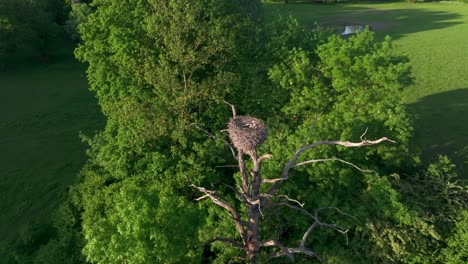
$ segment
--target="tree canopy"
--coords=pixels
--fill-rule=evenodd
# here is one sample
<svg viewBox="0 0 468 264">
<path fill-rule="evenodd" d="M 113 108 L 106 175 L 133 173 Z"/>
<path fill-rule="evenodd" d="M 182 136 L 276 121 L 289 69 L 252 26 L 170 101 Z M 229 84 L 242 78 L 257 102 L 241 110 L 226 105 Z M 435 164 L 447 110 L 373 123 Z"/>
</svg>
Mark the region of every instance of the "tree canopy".
<svg viewBox="0 0 468 264">
<path fill-rule="evenodd" d="M 344 237 L 332 229 L 317 229 L 305 243 L 330 263 L 379 262 L 427 263 L 431 261 L 462 260 L 466 255 L 466 251 L 455 249 L 464 242 L 466 213 L 466 185 L 456 181 L 450 162 L 443 158 L 425 170 L 419 165 L 417 155 L 411 149 L 411 121 L 402 102 L 402 91 L 411 81 L 411 68 L 407 58 L 394 53 L 391 38 L 376 42 L 373 32 L 366 31 L 346 39 L 322 28 L 304 29 L 294 18 L 279 18 L 271 23 L 264 22 L 259 1 L 235 0 L 134 0 L 128 1 L 94 0 L 91 6 L 95 10 L 79 28 L 82 41 L 75 53 L 77 58 L 88 65 L 87 74 L 91 90 L 95 92 L 107 121 L 104 129 L 91 136 L 82 136 L 89 145 L 88 161 L 80 173 L 80 182 L 71 189 L 69 203 L 61 209 L 58 222 L 51 226 L 62 231 L 44 247 L 42 252 L 49 252 L 49 263 L 64 261 L 63 251 L 78 262 L 101 263 L 241 263 L 246 253 L 212 238 L 221 236 L 239 240 L 232 217 L 208 201 L 194 201 L 200 194 L 189 185 L 211 186 L 222 194 L 240 213 L 246 213 L 230 186 L 240 182 L 242 174 L 230 165 L 236 162 L 226 144 L 225 130 L 231 109 L 222 101 L 233 103 L 240 112 L 265 120 L 269 133 L 268 139 L 257 152 L 272 154 L 272 159 L 264 162 L 262 175 L 267 178 L 276 178 L 298 148 L 317 140 L 362 140 L 386 136 L 396 142 L 365 148 L 346 149 L 340 146 L 318 147 L 304 154 L 298 162 L 314 159 L 331 159 L 326 162 L 293 168 L 289 179 L 278 192 L 301 201 L 307 210 L 336 207 L 346 215 L 333 210 L 323 213 L 324 220 L 348 229 Z M 277 237 L 286 243 L 298 243 L 311 220 L 286 207 L 264 212 L 260 230 L 262 236 Z M 438 186 L 430 199 L 439 205 L 431 207 L 423 195 L 431 185 Z M 266 261 L 270 250 L 260 251 L 259 261 Z M 39 252 L 37 258 L 47 264 L 46 254 Z M 0 27 L 9 28 L 7 20 L 0 20 Z M 306 263 L 314 261 L 304 256 L 297 259 Z M 280 263 L 288 259 L 271 260 Z M 338 159 L 354 164 L 341 163 Z"/>
<path fill-rule="evenodd" d="M 64 0 L 2 0 L 0 3 L 0 57 L 2 66 L 4 66 L 6 60 L 10 61 L 19 58 L 28 58 L 35 57 L 44 60 L 48 58 L 61 45 L 62 33 L 60 26 L 63 25 L 68 15 L 69 7 Z"/>
</svg>

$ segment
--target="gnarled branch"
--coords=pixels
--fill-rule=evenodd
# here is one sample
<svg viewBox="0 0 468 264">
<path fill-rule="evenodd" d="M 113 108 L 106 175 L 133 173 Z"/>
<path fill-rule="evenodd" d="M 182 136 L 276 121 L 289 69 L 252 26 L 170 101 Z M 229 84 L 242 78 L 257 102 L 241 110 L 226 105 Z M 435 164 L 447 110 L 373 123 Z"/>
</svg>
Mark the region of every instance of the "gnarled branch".
<svg viewBox="0 0 468 264">
<path fill-rule="evenodd" d="M 317 159 L 309 160 L 295 164 L 293 167 L 296 167 L 312 163 L 324 162 L 329 161 L 338 161 L 351 166 L 358 170 L 362 172 L 374 172 L 376 171 L 363 169 L 352 163 L 338 158 L 328 158 L 324 159 Z"/>
<path fill-rule="evenodd" d="M 291 261 L 294 262 L 294 254 L 299 253 L 301 253 L 312 257 L 316 257 L 319 258 L 317 254 L 311 250 L 303 246 L 299 247 L 287 247 L 282 244 L 277 240 L 268 240 L 270 241 L 266 241 L 262 242 L 262 246 L 266 247 L 269 246 L 274 246 L 279 247 L 280 251 L 270 254 L 270 259 L 273 258 L 284 256 L 288 256 Z"/>
<path fill-rule="evenodd" d="M 245 233 L 244 226 L 248 225 L 249 224 L 241 220 L 240 216 L 236 209 L 227 202 L 219 200 L 222 199 L 219 194 L 215 191 L 208 190 L 202 187 L 199 187 L 193 184 L 189 186 L 195 188 L 198 190 L 203 193 L 205 194 L 195 200 L 199 201 L 206 198 L 210 198 L 212 202 L 221 207 L 227 210 L 234 221 L 236 226 L 236 229 L 243 240 L 245 240 Z"/>
<path fill-rule="evenodd" d="M 224 103 L 230 106 L 232 111 L 233 117 L 234 119 L 236 116 L 236 111 L 235 106 L 231 104 L 224 100 L 223 101 Z"/>
<path fill-rule="evenodd" d="M 270 255 L 270 258 L 272 258 L 286 255 L 287 256 L 288 256 L 291 261 L 294 262 L 294 257 L 293 252 L 290 251 L 290 250 L 277 240 L 271 240 L 263 242 L 261 246 L 275 246 L 279 248 L 281 250 L 278 252 L 276 252 Z"/>
<path fill-rule="evenodd" d="M 263 182 L 274 182 L 274 185 L 270 187 L 270 188 L 267 192 L 268 194 L 272 194 L 278 189 L 282 182 L 288 178 L 290 169 L 294 167 L 306 164 L 306 163 L 296 163 L 297 160 L 302 153 L 307 150 L 322 145 L 338 145 L 346 147 L 360 147 L 378 144 L 387 141 L 394 143 L 396 142 L 385 137 L 381 138 L 376 140 L 367 140 L 365 139 L 360 142 L 340 141 L 336 140 L 332 141 L 318 141 L 312 144 L 307 145 L 303 146 L 298 150 L 296 152 L 291 159 L 285 166 L 282 173 L 281 177 L 273 180 L 265 181 Z M 315 162 L 325 161 L 325 160 L 318 160 Z M 349 163 L 345 161 L 339 160 L 345 163 Z M 361 169 L 355 165 L 353 166 L 357 168 Z M 365 133 L 360 137 L 362 138 Z M 308 162 L 312 163 L 313 161 Z"/>
<path fill-rule="evenodd" d="M 341 233 L 346 236 L 349 229 L 344 230 L 336 225 L 322 222 L 319 219 L 319 212 L 326 209 L 331 209 L 335 210 L 341 214 L 345 215 L 350 216 L 350 215 L 343 212 L 335 207 L 328 207 L 320 208 L 315 211 L 313 215 L 301 207 L 296 206 L 289 203 L 280 202 L 282 203 L 276 203 L 276 205 L 283 205 L 300 211 L 311 217 L 314 221 L 304 233 L 302 238 L 299 243 L 299 247 L 287 247 L 281 244 L 279 240 L 273 240 L 263 241 L 260 245 L 264 247 L 275 246 L 279 248 L 279 251 L 271 254 L 269 258 L 274 258 L 284 256 L 288 256 L 291 261 L 294 261 L 294 254 L 299 253 L 307 255 L 313 257 L 319 258 L 317 254 L 310 249 L 304 246 L 309 236 L 315 228 L 319 227 L 326 227 L 331 228 Z"/>
<path fill-rule="evenodd" d="M 220 141 L 229 148 L 233 157 L 237 160 L 237 156 L 234 150 L 234 149 L 231 144 L 230 144 L 225 140 L 214 135 L 210 133 L 206 130 L 200 127 L 194 123 L 193 123 L 189 126 L 193 126 L 199 130 L 204 132 L 208 137 L 214 140 L 218 140 Z"/>
</svg>

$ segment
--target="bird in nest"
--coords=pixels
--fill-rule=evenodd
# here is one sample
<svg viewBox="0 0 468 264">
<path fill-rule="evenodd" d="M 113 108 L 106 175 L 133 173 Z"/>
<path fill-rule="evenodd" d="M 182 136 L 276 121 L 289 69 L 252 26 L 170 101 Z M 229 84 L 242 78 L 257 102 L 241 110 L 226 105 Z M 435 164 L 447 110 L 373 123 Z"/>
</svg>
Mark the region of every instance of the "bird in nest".
<svg viewBox="0 0 468 264">
<path fill-rule="evenodd" d="M 251 120 L 250 122 L 246 122 L 242 124 L 242 127 L 245 128 L 256 128 L 257 126 L 257 124 L 255 120 Z"/>
</svg>

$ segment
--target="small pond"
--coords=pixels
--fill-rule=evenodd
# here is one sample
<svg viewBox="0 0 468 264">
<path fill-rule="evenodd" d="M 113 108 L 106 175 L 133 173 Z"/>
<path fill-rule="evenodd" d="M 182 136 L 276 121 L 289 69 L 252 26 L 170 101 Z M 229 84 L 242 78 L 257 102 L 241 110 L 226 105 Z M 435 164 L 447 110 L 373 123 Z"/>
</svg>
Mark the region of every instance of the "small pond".
<svg viewBox="0 0 468 264">
<path fill-rule="evenodd" d="M 354 24 L 356 25 L 345 25 L 344 32 L 340 35 L 346 35 L 353 34 L 355 33 L 364 31 L 365 27 L 364 25 Z"/>
<path fill-rule="evenodd" d="M 372 27 L 369 25 L 362 24 L 350 22 L 334 22 L 330 23 L 324 23 L 320 25 L 322 27 L 326 29 L 328 29 L 334 32 L 335 34 L 340 35 L 346 38 L 351 36 L 356 33 L 365 31 L 366 29 L 367 28 L 372 31 Z"/>
</svg>

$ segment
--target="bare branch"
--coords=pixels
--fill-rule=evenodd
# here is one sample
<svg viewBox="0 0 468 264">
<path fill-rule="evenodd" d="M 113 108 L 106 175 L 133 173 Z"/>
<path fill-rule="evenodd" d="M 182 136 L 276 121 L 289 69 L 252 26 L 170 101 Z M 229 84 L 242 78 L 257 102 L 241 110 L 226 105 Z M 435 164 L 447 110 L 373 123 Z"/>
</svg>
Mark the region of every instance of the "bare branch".
<svg viewBox="0 0 468 264">
<path fill-rule="evenodd" d="M 279 181 L 283 181 L 286 179 L 282 178 L 275 178 L 273 179 L 262 179 L 262 182 L 267 183 L 275 183 Z"/>
<path fill-rule="evenodd" d="M 340 210 L 339 208 L 335 207 L 324 207 L 322 208 L 316 209 L 316 211 L 317 215 L 320 211 L 327 210 L 334 210 L 341 214 L 342 215 L 347 216 L 356 220 L 358 219 L 352 215 L 351 215 Z"/>
<path fill-rule="evenodd" d="M 306 210 L 301 207 L 298 207 L 289 203 L 285 202 L 279 202 L 272 204 L 274 205 L 285 206 L 299 211 L 314 219 L 316 218 L 310 213 Z"/>
<path fill-rule="evenodd" d="M 234 193 L 239 194 L 240 194 L 238 190 L 233 186 L 222 182 L 220 182 L 221 184 L 227 187 L 233 191 Z"/>
<path fill-rule="evenodd" d="M 235 106 L 231 104 L 224 100 L 223 101 L 224 103 L 230 106 L 231 106 L 233 117 L 234 119 L 236 116 L 236 111 Z"/>
<path fill-rule="evenodd" d="M 314 224 L 316 224 L 316 223 L 322 227 L 325 227 L 330 228 L 340 233 L 346 237 L 346 241 L 348 244 L 348 238 L 347 234 L 349 230 L 350 229 L 344 229 L 334 224 L 330 224 L 321 222 L 319 219 L 318 215 L 320 211 L 328 209 L 334 210 L 343 215 L 356 219 L 355 217 L 349 214 L 343 212 L 339 209 L 335 207 L 326 207 L 315 210 L 314 216 L 315 220 Z M 305 240 L 301 240 L 301 243 L 305 243 Z"/>
<path fill-rule="evenodd" d="M 238 165 L 221 165 L 219 166 L 215 166 L 215 168 L 238 168 Z"/>
<path fill-rule="evenodd" d="M 237 160 L 237 157 L 235 153 L 234 149 L 231 144 L 230 144 L 225 140 L 214 135 L 210 133 L 206 130 L 200 127 L 194 123 L 193 123 L 189 126 L 193 126 L 199 130 L 203 131 L 208 137 L 214 140 L 218 140 L 222 142 L 227 146 L 228 146 L 230 150 L 233 157 Z"/>
<path fill-rule="evenodd" d="M 296 248 L 286 248 L 281 250 L 281 251 L 271 254 L 270 257 L 271 258 L 282 257 L 280 256 L 288 255 L 288 256 L 296 253 L 300 253 L 313 257 L 320 259 L 316 253 L 309 249 L 304 247 L 305 248 L 301 248 L 300 247 Z"/>
<path fill-rule="evenodd" d="M 274 185 L 269 189 L 267 193 L 270 194 L 274 193 L 279 187 L 282 182 L 288 178 L 289 172 L 291 168 L 298 166 L 296 163 L 297 160 L 302 153 L 307 150 L 322 145 L 338 145 L 346 147 L 360 147 L 378 144 L 387 141 L 394 143 L 396 142 L 385 137 L 381 138 L 376 140 L 362 140 L 361 142 L 339 141 L 338 140 L 332 141 L 319 141 L 309 145 L 303 146 L 298 150 L 296 152 L 289 162 L 285 166 L 283 170 L 282 174 L 279 180 L 275 180 Z M 355 167 L 359 169 L 358 167 L 352 164 L 348 164 Z M 305 162 L 301 165 L 306 164 Z M 311 163 L 313 162 L 308 162 Z"/>
<path fill-rule="evenodd" d="M 227 210 L 230 214 L 235 223 L 236 227 L 237 230 L 243 240 L 244 240 L 245 236 L 244 226 L 248 224 L 244 222 L 241 219 L 239 214 L 235 208 L 229 204 L 230 203 L 220 201 L 218 198 L 220 195 L 215 191 L 207 190 L 203 187 L 199 187 L 193 184 L 189 186 L 195 188 L 204 194 L 206 194 L 196 199 L 198 201 L 207 198 L 211 198 L 212 202 L 221 207 Z"/>
<path fill-rule="evenodd" d="M 300 248 L 304 248 L 305 244 L 306 241 L 308 237 L 314 228 L 315 229 L 319 224 L 319 222 L 317 218 L 316 219 L 313 223 L 307 230 L 304 234 L 300 242 Z"/>
<path fill-rule="evenodd" d="M 245 250 L 245 247 L 241 244 L 234 240 L 228 238 L 220 237 L 216 237 L 206 242 L 209 244 L 210 244 L 216 241 L 218 241 L 230 244 L 231 245 L 236 248 L 243 250 Z"/>
<path fill-rule="evenodd" d="M 261 246 L 265 247 L 272 246 L 276 246 L 276 241 L 274 240 L 269 240 L 267 241 L 263 241 L 261 242 Z"/>
<path fill-rule="evenodd" d="M 324 227 L 331 228 L 339 232 L 344 235 L 347 240 L 347 234 L 349 229 L 344 230 L 336 225 L 321 222 L 318 215 L 320 211 L 324 210 L 329 209 L 335 210 L 341 214 L 351 216 L 343 212 L 335 207 L 328 207 L 320 208 L 315 211 L 314 215 L 312 215 L 301 207 L 299 207 L 286 203 L 281 202 L 274 205 L 284 205 L 291 208 L 298 210 L 306 214 L 311 217 L 314 221 L 309 227 L 304 234 L 300 242 L 299 247 L 286 247 L 281 244 L 278 240 L 271 240 L 262 242 L 261 246 L 267 247 L 268 246 L 276 246 L 281 250 L 270 255 L 270 258 L 274 258 L 284 256 L 288 256 L 293 262 L 293 254 L 300 253 L 313 257 L 319 258 L 317 254 L 308 248 L 305 247 L 305 244 L 309 236 L 315 228 L 319 226 Z"/>
<path fill-rule="evenodd" d="M 236 186 L 225 185 L 232 190 L 244 208 L 241 213 L 246 213 L 242 221 L 240 213 L 221 193 L 191 184 L 190 186 L 198 190 L 203 195 L 195 200 L 199 201 L 208 198 L 216 205 L 225 209 L 234 221 L 236 229 L 242 239 L 241 243 L 234 239 L 223 237 L 214 237 L 209 243 L 217 241 L 229 244 L 231 246 L 245 251 L 249 260 L 254 263 L 261 247 L 274 247 L 271 258 L 286 256 L 294 262 L 294 254 L 299 253 L 318 258 L 317 254 L 306 246 L 308 238 L 317 227 L 323 227 L 335 230 L 347 237 L 349 229 L 345 229 L 335 224 L 321 222 L 318 215 L 325 210 L 332 210 L 340 214 L 355 218 L 334 207 L 326 207 L 317 209 L 312 213 L 306 210 L 303 203 L 284 194 L 277 195 L 276 192 L 283 181 L 287 179 L 292 168 L 312 163 L 336 161 L 349 165 L 362 172 L 372 172 L 369 170 L 365 170 L 350 162 L 337 158 L 314 159 L 298 162 L 297 161 L 304 151 L 322 145 L 337 145 L 345 147 L 360 147 L 377 144 L 386 141 L 395 142 L 385 137 L 375 140 L 367 140 L 365 136 L 367 132 L 367 128 L 360 137 L 361 142 L 339 141 L 319 141 L 312 144 L 306 145 L 308 139 L 311 135 L 315 123 L 315 119 L 303 144 L 284 167 L 280 177 L 271 179 L 261 179 L 261 166 L 263 161 L 273 157 L 268 154 L 258 157 L 255 149 L 244 152 L 240 150 L 236 151 L 227 141 L 219 138 L 193 124 L 197 128 L 215 140 L 220 140 L 229 146 L 234 157 L 238 163 L 241 183 Z M 261 241 L 260 216 L 263 217 L 262 208 L 274 207 L 273 214 L 283 206 L 296 210 L 310 217 L 311 222 L 296 247 L 287 247 L 280 242 L 278 237 L 272 240 Z M 249 173 L 244 158 L 244 154 L 248 154 L 252 159 L 253 164 Z M 270 183 L 274 184 L 264 193 L 260 192 L 262 183 Z M 223 102 L 231 106 L 233 117 L 236 118 L 236 111 L 234 106 L 225 101 Z M 237 167 L 231 165 L 217 167 Z"/>
<path fill-rule="evenodd" d="M 271 256 L 270 254 L 270 258 L 273 258 L 283 256 L 285 255 L 288 256 L 292 263 L 293 261 L 294 263 L 294 257 L 293 252 L 290 251 L 290 250 L 277 240 L 271 240 L 267 241 L 263 242 L 262 241 L 261 246 L 267 247 L 265 246 L 275 246 L 281 249 L 279 250 L 281 251 L 272 254 Z"/>
<path fill-rule="evenodd" d="M 286 200 L 293 202 L 297 204 L 302 208 L 303 207 L 305 203 L 301 203 L 297 200 L 289 198 L 287 195 L 282 194 L 277 196 L 278 198 L 282 198 L 281 197 L 288 199 Z"/>
<path fill-rule="evenodd" d="M 208 198 L 211 196 L 208 194 L 206 194 L 202 196 L 195 199 L 197 201 L 204 200 L 202 199 Z"/>
<path fill-rule="evenodd" d="M 268 154 L 267 154 L 260 156 L 257 160 L 257 162 L 261 163 L 263 160 L 267 159 L 271 159 L 272 157 L 272 155 Z"/>
<path fill-rule="evenodd" d="M 229 204 L 227 202 L 223 202 L 218 199 L 222 199 L 217 191 L 208 190 L 203 187 L 199 187 L 193 184 L 192 184 L 189 186 L 197 189 L 201 192 L 206 194 L 194 200 L 199 201 L 205 198 L 210 198 L 213 202 L 219 206 L 224 208 L 230 212 L 235 212 L 235 214 L 237 214 L 236 210 Z"/>
<path fill-rule="evenodd" d="M 353 167 L 362 172 L 376 172 L 372 170 L 363 169 L 352 163 L 338 158 L 328 158 L 326 159 L 318 159 L 310 160 L 298 163 L 293 166 L 294 167 L 296 167 L 301 166 L 306 164 L 322 162 L 331 161 L 338 161 L 344 163 Z"/>
<path fill-rule="evenodd" d="M 391 140 L 386 137 L 382 137 L 382 138 L 375 140 L 364 140 L 360 142 L 340 141 L 319 141 L 313 144 L 312 144 L 305 146 L 303 150 L 313 148 L 319 145 L 340 145 L 346 147 L 359 147 L 373 145 L 378 144 L 385 141 L 388 141 L 392 143 L 395 143 L 395 141 Z"/>
<path fill-rule="evenodd" d="M 366 135 L 366 134 L 368 130 L 367 126 L 364 132 L 360 137 L 361 142 L 362 141 L 364 141 L 366 140 L 362 138 Z"/>
<path fill-rule="evenodd" d="M 292 254 L 300 253 L 313 257 L 320 259 L 316 253 L 309 249 L 303 246 L 294 248 L 290 248 L 286 247 L 283 245 L 277 240 L 268 240 L 270 241 L 266 241 L 262 242 L 262 246 L 267 247 L 271 246 L 275 246 L 279 248 L 281 250 L 270 255 L 270 259 L 273 258 L 284 256 L 288 256 L 291 261 L 294 262 L 294 255 Z"/>
<path fill-rule="evenodd" d="M 247 204 L 249 201 L 249 196 L 245 193 L 242 191 L 241 187 L 236 185 L 237 188 L 235 188 L 235 187 L 221 182 L 221 184 L 227 187 L 233 191 L 237 196 L 240 200 L 241 199 L 244 204 Z"/>
<path fill-rule="evenodd" d="M 241 175 L 241 188 L 242 192 L 244 195 L 248 195 L 249 185 L 250 185 L 248 179 L 244 161 L 243 158 L 243 152 L 241 149 L 238 153 L 238 158 L 237 158 L 239 170 Z"/>
</svg>

